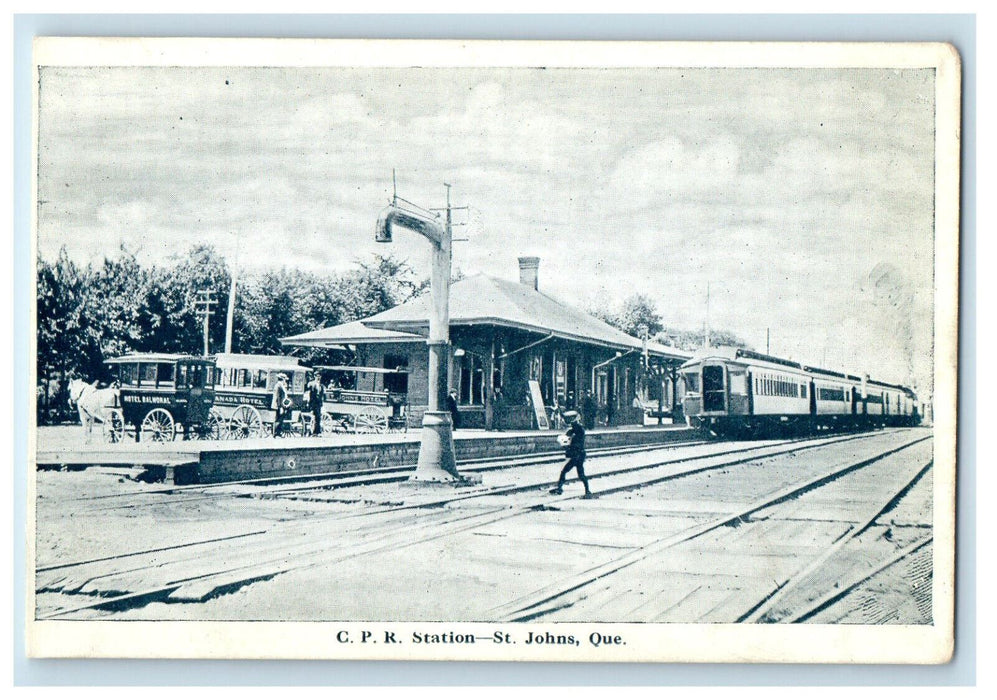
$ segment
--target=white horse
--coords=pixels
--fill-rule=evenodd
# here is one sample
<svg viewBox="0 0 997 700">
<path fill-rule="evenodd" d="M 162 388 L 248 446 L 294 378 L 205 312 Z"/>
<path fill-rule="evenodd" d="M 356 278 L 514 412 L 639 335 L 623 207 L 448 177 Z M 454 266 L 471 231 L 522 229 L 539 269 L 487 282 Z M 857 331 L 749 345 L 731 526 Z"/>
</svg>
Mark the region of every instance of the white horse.
<svg viewBox="0 0 997 700">
<path fill-rule="evenodd" d="M 73 379 L 69 384 L 69 405 L 77 407 L 81 423 L 85 430 L 85 439 L 87 443 L 91 442 L 94 425 L 105 423 L 111 410 L 118 406 L 118 389 L 114 388 L 97 389 L 95 383 L 88 383 L 81 379 Z"/>
</svg>

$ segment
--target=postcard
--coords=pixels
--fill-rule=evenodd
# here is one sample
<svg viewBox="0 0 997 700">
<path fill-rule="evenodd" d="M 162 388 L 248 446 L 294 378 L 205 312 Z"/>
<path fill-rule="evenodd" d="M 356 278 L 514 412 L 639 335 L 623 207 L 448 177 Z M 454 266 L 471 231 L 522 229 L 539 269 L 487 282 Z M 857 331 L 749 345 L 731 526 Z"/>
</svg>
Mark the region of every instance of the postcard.
<svg viewBox="0 0 997 700">
<path fill-rule="evenodd" d="M 35 40 L 33 273 L 29 442 L 28 655 L 38 657 L 215 658 L 945 664 L 953 650 L 961 65 L 947 44 L 51 38 Z"/>
</svg>

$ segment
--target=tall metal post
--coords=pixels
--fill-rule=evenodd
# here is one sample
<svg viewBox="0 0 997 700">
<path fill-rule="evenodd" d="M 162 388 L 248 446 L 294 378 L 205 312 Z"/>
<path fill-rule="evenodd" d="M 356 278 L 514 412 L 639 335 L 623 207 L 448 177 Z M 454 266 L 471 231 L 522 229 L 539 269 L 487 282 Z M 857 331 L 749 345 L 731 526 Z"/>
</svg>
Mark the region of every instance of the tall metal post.
<svg viewBox="0 0 997 700">
<path fill-rule="evenodd" d="M 429 379 L 428 406 L 423 418 L 421 442 L 417 468 L 410 480 L 434 482 L 467 482 L 456 469 L 451 416 L 444 408 L 446 404 L 450 352 L 449 333 L 449 292 L 452 258 L 452 224 L 449 193 L 451 185 L 447 184 L 447 205 L 445 225 L 441 227 L 435 220 L 420 212 L 401 208 L 396 200 L 380 214 L 376 231 L 376 241 L 391 242 L 393 229 L 396 225 L 411 230 L 427 238 L 432 245 L 432 258 L 428 344 L 429 364 Z"/>
</svg>

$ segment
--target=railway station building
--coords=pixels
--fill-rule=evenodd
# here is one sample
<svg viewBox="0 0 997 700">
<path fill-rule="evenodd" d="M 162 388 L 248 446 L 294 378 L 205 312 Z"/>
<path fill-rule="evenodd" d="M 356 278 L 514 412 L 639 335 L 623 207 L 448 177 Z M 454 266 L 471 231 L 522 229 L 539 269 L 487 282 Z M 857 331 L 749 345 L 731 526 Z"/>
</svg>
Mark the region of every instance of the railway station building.
<svg viewBox="0 0 997 700">
<path fill-rule="evenodd" d="M 681 410 L 677 368 L 691 356 L 686 352 L 629 335 L 588 314 L 559 301 L 539 290 L 539 257 L 519 258 L 520 280 L 516 282 L 481 274 L 453 282 L 450 291 L 450 324 L 451 358 L 448 386 L 457 392 L 461 427 L 497 430 L 538 428 L 533 396 L 539 392 L 546 416 L 563 409 L 584 409 L 589 391 L 598 409 L 596 424 L 610 426 L 643 424 L 646 409 L 675 418 Z M 358 366 L 408 370 L 404 373 L 359 373 L 357 389 L 407 394 L 409 426 L 419 426 L 428 402 L 428 323 L 431 299 L 428 294 L 367 318 L 282 339 L 287 346 L 350 349 Z"/>
</svg>

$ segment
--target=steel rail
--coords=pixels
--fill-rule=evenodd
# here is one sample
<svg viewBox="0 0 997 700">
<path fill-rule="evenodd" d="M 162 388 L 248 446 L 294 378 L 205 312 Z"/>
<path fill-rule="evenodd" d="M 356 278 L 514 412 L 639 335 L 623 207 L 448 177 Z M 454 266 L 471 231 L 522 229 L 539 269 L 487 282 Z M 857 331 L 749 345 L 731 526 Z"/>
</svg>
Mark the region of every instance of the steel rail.
<svg viewBox="0 0 997 700">
<path fill-rule="evenodd" d="M 777 605 L 792 591 L 798 588 L 800 583 L 823 566 L 836 554 L 875 524 L 878 519 L 894 507 L 933 466 L 933 459 L 920 469 L 898 489 L 893 490 L 885 504 L 879 507 L 858 526 L 853 526 L 830 547 L 824 551 L 807 566 L 784 580 L 749 611 L 737 619 L 736 622 L 756 623 L 761 622 L 778 622 L 773 616 Z"/>
<path fill-rule="evenodd" d="M 683 543 L 740 520 L 759 510 L 784 502 L 827 483 L 929 439 L 931 436 L 924 436 L 882 452 L 872 457 L 841 467 L 836 467 L 804 482 L 791 485 L 735 511 L 711 520 L 674 535 L 660 539 L 631 550 L 627 553 L 554 584 L 549 585 L 490 610 L 497 621 L 512 622 L 530 621 L 559 609 L 575 604 L 562 598 L 621 570 L 677 545 Z"/>
<path fill-rule="evenodd" d="M 274 559 L 262 562 L 258 559 L 249 564 L 191 577 L 177 579 L 139 591 L 104 598 L 82 606 L 49 612 L 44 618 L 55 618 L 90 609 L 133 607 L 157 600 L 165 600 L 186 585 L 205 592 L 199 597 L 204 600 L 214 590 L 229 590 L 290 571 L 321 565 L 370 553 L 409 546 L 474 527 L 478 527 L 532 512 L 538 504 L 530 504 L 516 508 L 503 506 L 469 516 L 464 514 L 446 516 L 431 523 L 435 529 L 431 532 L 412 532 L 409 522 L 400 527 L 393 523 L 388 524 L 387 531 L 377 536 L 379 540 L 389 539 L 388 543 L 367 552 L 368 543 L 362 543 L 346 554 L 339 554 L 331 558 L 325 545 L 313 545 L 312 537 L 300 538 L 302 550 L 295 553 L 298 563 L 292 562 L 285 542 L 274 546 Z M 483 496 L 534 490 L 535 485 L 508 487 L 481 493 L 366 512 L 360 515 L 368 516 L 421 508 L 434 508 L 454 501 Z M 787 454 L 800 450 L 834 445 L 844 441 L 872 436 L 865 434 L 843 438 L 825 439 L 817 444 L 777 451 L 690 470 L 686 475 L 769 457 Z M 138 566 L 125 572 L 113 572 L 88 578 L 88 582 L 142 569 Z M 652 464 L 628 470 L 615 470 L 612 475 L 648 469 Z M 708 459 L 723 455 L 711 454 L 687 459 Z M 568 500 L 575 497 L 563 497 L 559 499 L 545 499 L 543 503 Z M 300 557 L 318 557 L 318 561 L 302 562 Z M 660 463 L 664 465 L 688 460 L 676 459 Z M 756 451 L 766 448 L 756 447 L 735 452 Z M 440 527 L 457 523 L 457 529 Z M 163 563 L 159 562 L 150 566 L 160 569 Z M 683 474 L 672 474 L 667 478 L 679 478 Z M 334 520 L 358 517 L 352 514 Z M 393 534 L 400 534 L 402 538 L 392 540 Z M 640 484 L 630 484 L 628 488 L 637 488 Z"/>
</svg>

